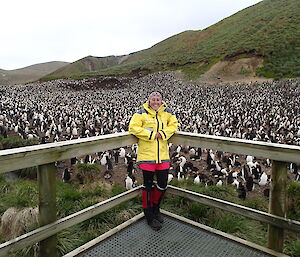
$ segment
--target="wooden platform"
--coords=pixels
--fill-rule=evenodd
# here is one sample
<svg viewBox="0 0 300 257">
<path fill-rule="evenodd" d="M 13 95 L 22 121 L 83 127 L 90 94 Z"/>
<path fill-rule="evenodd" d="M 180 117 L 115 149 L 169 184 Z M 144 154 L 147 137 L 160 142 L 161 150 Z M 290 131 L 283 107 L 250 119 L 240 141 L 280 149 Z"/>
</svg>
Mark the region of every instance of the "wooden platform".
<svg viewBox="0 0 300 257">
<path fill-rule="evenodd" d="M 154 256 L 159 257 L 199 257 L 203 256 L 208 257 L 241 257 L 239 256 L 248 257 L 283 256 L 287 256 L 276 252 L 269 249 L 232 236 L 222 232 L 165 211 L 163 211 L 165 220 L 163 227 L 160 231 L 154 231 L 147 225 L 145 220 L 141 214 L 133 220 L 121 225 L 113 231 L 107 233 L 66 255 L 65 257 L 79 256 L 84 257 L 96 257 L 101 256 L 112 257 L 116 256 L 121 257 L 139 257 L 137 256 L 150 257 Z"/>
</svg>

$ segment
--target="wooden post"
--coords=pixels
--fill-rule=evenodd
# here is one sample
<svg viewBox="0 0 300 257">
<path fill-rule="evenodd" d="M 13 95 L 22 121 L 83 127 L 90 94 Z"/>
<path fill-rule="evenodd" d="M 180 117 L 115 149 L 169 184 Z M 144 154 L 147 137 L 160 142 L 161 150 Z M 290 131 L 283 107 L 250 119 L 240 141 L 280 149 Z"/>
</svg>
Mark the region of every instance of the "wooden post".
<svg viewBox="0 0 300 257">
<path fill-rule="evenodd" d="M 287 172 L 287 163 L 273 160 L 272 163 L 272 178 L 270 192 L 269 209 L 269 213 L 275 215 L 284 217 L 286 213 L 286 194 Z M 284 235 L 284 229 L 282 229 L 272 225 L 268 225 L 268 247 L 276 251 L 281 252 L 283 251 Z"/>
<path fill-rule="evenodd" d="M 56 211 L 57 213 L 56 202 L 56 167 L 53 163 L 38 166 L 38 173 L 39 195 L 39 225 L 43 226 L 53 222 L 57 220 Z M 54 235 L 44 240 L 40 241 L 40 257 L 50 256 L 53 257 L 58 257 L 57 250 L 57 235 Z"/>
</svg>

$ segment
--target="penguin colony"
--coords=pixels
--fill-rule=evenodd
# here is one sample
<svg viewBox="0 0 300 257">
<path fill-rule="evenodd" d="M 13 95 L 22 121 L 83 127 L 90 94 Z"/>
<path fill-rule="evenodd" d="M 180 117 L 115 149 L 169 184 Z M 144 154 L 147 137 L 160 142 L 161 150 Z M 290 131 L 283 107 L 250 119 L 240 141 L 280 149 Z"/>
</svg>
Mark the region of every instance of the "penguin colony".
<svg viewBox="0 0 300 257">
<path fill-rule="evenodd" d="M 141 77 L 123 78 L 117 79 L 107 78 L 106 83 L 98 79 L 70 80 L 64 79 L 41 83 L 33 83 L 25 85 L 7 86 L 0 86 L 0 136 L 8 137 L 17 135 L 25 139 L 37 138 L 40 143 L 54 142 L 127 131 L 130 119 L 147 98 L 150 92 L 156 90 L 162 92 L 164 100 L 175 113 L 179 121 L 179 130 L 184 131 L 205 134 L 294 145 L 300 145 L 300 79 L 293 79 L 256 83 L 237 83 L 217 85 L 209 85 L 188 83 L 176 78 L 173 72 L 158 72 Z M 229 153 L 216 152 L 209 149 L 192 148 L 187 146 L 170 146 L 172 155 L 172 169 L 168 180 L 176 179 L 181 180 L 191 176 L 196 184 L 203 183 L 207 186 L 213 184 L 220 186 L 224 184 L 233 184 L 240 193 L 241 198 L 245 197 L 245 191 L 250 191 L 256 187 L 266 187 L 269 183 L 270 160 L 259 160 L 254 157 L 233 155 Z M 87 163 L 99 163 L 106 168 L 106 178 L 110 178 L 113 173 L 112 158 L 116 164 L 119 157 L 126 160 L 127 174 L 125 180 L 126 188 L 130 190 L 136 183 L 134 175 L 137 166 L 135 162 L 136 146 L 119 149 L 115 149 L 106 153 L 97 153 L 76 160 Z M 292 179 L 300 180 L 299 164 L 290 164 L 289 168 Z M 209 176 L 205 175 L 196 162 L 205 159 L 206 164 L 205 171 Z M 70 180 L 69 170 L 64 169 L 62 178 L 65 182 Z"/>
</svg>

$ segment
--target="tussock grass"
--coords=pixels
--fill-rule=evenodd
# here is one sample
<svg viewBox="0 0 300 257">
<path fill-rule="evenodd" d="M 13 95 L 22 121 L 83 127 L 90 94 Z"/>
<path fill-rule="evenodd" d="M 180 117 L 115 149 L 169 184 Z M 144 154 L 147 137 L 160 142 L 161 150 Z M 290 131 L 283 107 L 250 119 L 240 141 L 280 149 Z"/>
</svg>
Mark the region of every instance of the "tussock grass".
<svg viewBox="0 0 300 257">
<path fill-rule="evenodd" d="M 38 207 L 32 208 L 33 207 L 26 208 L 19 210 L 14 207 L 10 207 L 12 208 L 7 209 L 1 218 L 1 227 L 0 225 L 1 230 L 0 231 L 5 239 L 9 240 L 21 235 L 24 231 L 26 231 L 32 227 L 36 227 L 38 222 Z"/>
<path fill-rule="evenodd" d="M 268 200 L 264 198 L 258 197 L 260 198 L 248 198 L 244 201 L 241 204 L 247 207 L 258 210 L 266 212 L 268 212 Z"/>
<path fill-rule="evenodd" d="M 225 232 L 230 234 L 234 234 L 237 232 L 241 232 L 246 229 L 247 223 L 243 217 L 242 219 L 242 217 L 230 214 L 221 214 L 219 218 L 215 219 L 212 224 L 213 227 L 217 229 Z"/>
<path fill-rule="evenodd" d="M 11 137 L 5 138 L 1 136 L 0 137 L 0 150 L 6 149 L 10 149 L 15 148 L 27 146 L 34 145 L 38 144 L 38 139 L 35 138 L 31 139 L 23 139 L 20 137 L 15 136 Z"/>
<path fill-rule="evenodd" d="M 21 179 L 18 180 L 7 182 L 4 181 L 0 182 L 0 215 L 4 214 L 4 211 L 11 207 L 15 207 L 21 209 L 21 208 L 37 206 L 38 202 L 38 191 L 37 186 L 35 182 Z"/>
<path fill-rule="evenodd" d="M 91 183 L 91 182 L 96 180 L 99 178 L 101 170 L 101 166 L 97 164 L 93 164 L 77 163 L 75 166 L 75 173 L 78 174 L 83 178 L 85 184 L 86 183 Z"/>
<path fill-rule="evenodd" d="M 4 174 L 0 174 L 0 183 L 5 182 L 5 178 Z"/>
<path fill-rule="evenodd" d="M 295 239 L 297 240 L 287 241 L 285 244 L 284 252 L 292 257 L 299 257 L 300 255 L 300 239 Z"/>
<path fill-rule="evenodd" d="M 234 235 L 241 238 L 246 240 L 260 245 L 265 246 L 267 245 L 267 225 L 260 222 L 244 218 L 241 219 L 244 219 L 243 229 L 235 232 Z"/>
<path fill-rule="evenodd" d="M 299 183 L 295 181 L 291 181 L 287 186 L 287 196 L 288 202 L 287 200 L 288 218 L 294 219 L 300 221 L 300 183 Z"/>
</svg>

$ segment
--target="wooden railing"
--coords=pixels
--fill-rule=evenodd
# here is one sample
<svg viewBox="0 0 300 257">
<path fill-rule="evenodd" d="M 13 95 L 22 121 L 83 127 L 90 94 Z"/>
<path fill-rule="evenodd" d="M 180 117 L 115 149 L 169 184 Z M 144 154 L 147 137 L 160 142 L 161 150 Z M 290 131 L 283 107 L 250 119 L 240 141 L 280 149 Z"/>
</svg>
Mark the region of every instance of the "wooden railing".
<svg viewBox="0 0 300 257">
<path fill-rule="evenodd" d="M 0 151 L 0 173 L 34 166 L 38 166 L 39 206 L 39 220 L 40 228 L 0 245 L 0 256 L 6 256 L 11 252 L 21 249 L 27 246 L 40 241 L 40 256 L 56 256 L 56 234 L 60 231 L 94 216 L 108 209 L 100 206 L 108 206 L 112 207 L 121 202 L 129 200 L 138 195 L 139 188 L 126 192 L 121 195 L 85 209 L 79 212 L 59 220 L 56 217 L 56 187 L 55 178 L 56 174 L 55 161 L 69 159 L 73 157 L 112 149 L 130 145 L 138 141 L 135 137 L 126 132 L 68 141 L 19 148 Z M 272 184 L 270 192 L 269 214 L 248 208 L 198 194 L 186 192 L 171 186 L 168 191 L 209 205 L 246 216 L 269 224 L 268 235 L 268 247 L 277 251 L 282 251 L 283 245 L 283 233 L 284 229 L 300 232 L 300 222 L 285 219 L 285 191 L 287 175 L 287 162 L 300 162 L 300 147 L 294 146 L 212 136 L 183 132 L 179 132 L 168 140 L 175 144 L 218 150 L 231 153 L 245 154 L 265 158 L 272 159 Z"/>
<path fill-rule="evenodd" d="M 95 153 L 125 146 L 131 145 L 137 142 L 136 138 L 128 133 L 118 133 L 100 136 L 79 139 L 46 144 L 30 146 L 0 151 L 0 173 L 2 173 L 19 169 L 42 165 L 55 162 L 56 161 L 66 160 L 76 156 L 82 156 L 86 154 Z"/>
</svg>

